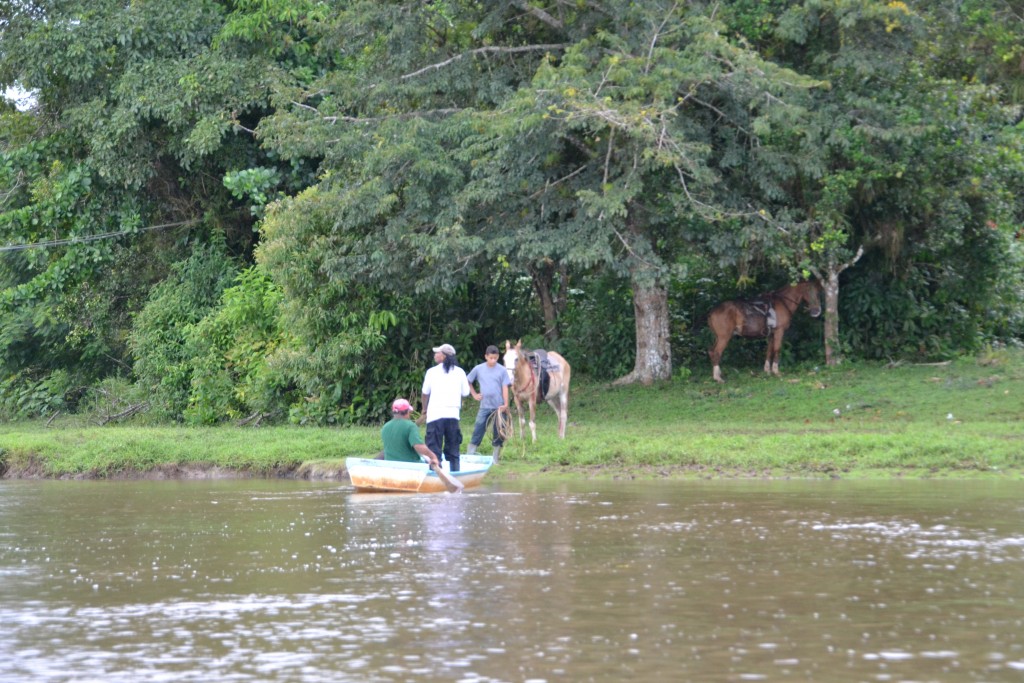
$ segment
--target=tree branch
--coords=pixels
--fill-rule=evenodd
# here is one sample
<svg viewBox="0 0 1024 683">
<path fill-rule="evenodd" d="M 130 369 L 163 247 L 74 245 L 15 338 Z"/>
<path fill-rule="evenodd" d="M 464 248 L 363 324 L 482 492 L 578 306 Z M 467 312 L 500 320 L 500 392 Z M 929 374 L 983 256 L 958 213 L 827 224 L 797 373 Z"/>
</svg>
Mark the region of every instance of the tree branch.
<svg viewBox="0 0 1024 683">
<path fill-rule="evenodd" d="M 105 416 L 99 423 L 101 426 L 113 421 L 129 417 L 137 413 L 145 411 L 149 409 L 150 405 L 148 401 L 145 401 L 131 406 L 127 409 L 117 414 Z"/>
<path fill-rule="evenodd" d="M 324 121 L 331 123 L 339 121 L 354 123 L 368 123 L 392 120 L 406 120 L 420 117 L 437 116 L 446 116 L 463 111 L 463 108 L 446 108 L 441 109 L 407 112 L 387 116 L 362 118 L 358 117 L 338 116 L 323 117 Z"/>
<path fill-rule="evenodd" d="M 456 55 L 445 61 L 430 65 L 413 72 L 401 76 L 399 80 L 406 80 L 423 74 L 432 70 L 438 70 L 468 56 L 491 53 L 517 53 L 538 51 L 559 50 L 566 48 L 567 44 L 562 43 L 558 44 L 545 44 L 514 47 L 492 46 L 479 48 Z"/>
<path fill-rule="evenodd" d="M 255 428 L 259 426 L 261 422 L 265 419 L 276 415 L 279 411 L 264 412 L 260 411 L 256 411 L 251 415 L 241 420 L 236 422 L 236 426 L 241 426 L 250 425 Z"/>
<path fill-rule="evenodd" d="M 856 263 L 862 256 L 864 252 L 864 248 L 863 245 L 859 245 L 858 251 L 852 259 L 839 267 L 835 272 L 838 274 L 842 272 Z"/>
<path fill-rule="evenodd" d="M 732 122 L 736 129 L 751 137 L 755 137 L 752 132 L 747 130 L 742 126 L 735 122 L 723 111 L 717 107 L 696 97 L 691 98 L 698 104 L 718 114 L 724 120 Z"/>
<path fill-rule="evenodd" d="M 692 194 L 687 183 L 685 173 L 678 163 L 674 163 L 673 166 L 677 172 L 684 193 L 691 204 L 695 206 L 702 217 L 712 222 L 717 222 L 727 218 L 742 218 L 754 215 L 754 212 L 731 212 L 723 211 L 712 205 L 702 202 L 694 196 Z"/>
<path fill-rule="evenodd" d="M 829 271 L 829 276 L 834 275 L 838 276 L 842 272 L 856 263 L 862 256 L 864 252 L 864 246 L 860 244 L 858 250 L 851 260 L 837 267 L 833 266 L 830 262 Z M 812 265 L 809 268 L 812 274 L 820 281 L 826 280 L 822 276 L 819 269 Z"/>
<path fill-rule="evenodd" d="M 645 74 L 649 73 L 652 63 L 655 46 L 660 34 L 663 32 L 666 25 L 678 6 L 678 2 L 676 2 L 668 11 L 660 26 L 655 31 L 650 43 L 644 70 Z"/>
<path fill-rule="evenodd" d="M 387 116 L 375 117 L 328 116 L 321 116 L 322 121 L 332 124 L 339 122 L 354 123 L 371 123 L 392 120 L 406 120 L 419 117 L 438 116 L 445 116 L 457 113 L 464 110 L 461 108 L 445 108 L 441 109 L 406 112 Z M 292 101 L 293 105 L 319 114 L 319 110 L 314 107 L 296 101 Z"/>
<path fill-rule="evenodd" d="M 657 265 L 648 261 L 639 255 L 631 246 L 622 234 L 612 225 L 612 231 L 624 246 L 627 252 L 634 258 L 641 263 L 652 268 L 657 268 Z"/>
<path fill-rule="evenodd" d="M 607 185 L 610 172 L 610 162 L 612 155 L 613 149 L 614 135 L 616 128 L 612 127 L 609 134 L 607 154 L 605 159 L 603 181 L 604 185 Z"/>
<path fill-rule="evenodd" d="M 236 128 L 241 130 L 255 137 L 256 131 L 245 126 L 241 124 L 238 116 L 238 112 L 233 111 L 231 114 L 231 122 Z"/>
<path fill-rule="evenodd" d="M 565 26 L 562 22 L 542 9 L 531 5 L 524 0 L 513 0 L 512 5 L 530 14 L 544 23 L 558 30 L 562 30 Z"/>
<path fill-rule="evenodd" d="M 585 164 L 574 171 L 554 181 L 545 183 L 545 186 L 528 197 L 528 199 L 534 199 L 546 192 L 551 188 L 577 175 L 586 169 L 587 165 Z"/>
</svg>

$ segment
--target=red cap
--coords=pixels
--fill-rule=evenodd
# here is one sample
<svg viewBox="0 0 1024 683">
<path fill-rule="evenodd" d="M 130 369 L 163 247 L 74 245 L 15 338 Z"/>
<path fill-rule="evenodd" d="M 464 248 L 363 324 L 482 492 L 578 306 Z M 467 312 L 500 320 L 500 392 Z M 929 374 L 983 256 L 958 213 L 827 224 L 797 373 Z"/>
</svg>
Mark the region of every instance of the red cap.
<svg viewBox="0 0 1024 683">
<path fill-rule="evenodd" d="M 392 407 L 392 412 L 407 412 L 412 410 L 412 406 L 406 399 L 402 398 L 398 398 L 393 402 Z"/>
</svg>

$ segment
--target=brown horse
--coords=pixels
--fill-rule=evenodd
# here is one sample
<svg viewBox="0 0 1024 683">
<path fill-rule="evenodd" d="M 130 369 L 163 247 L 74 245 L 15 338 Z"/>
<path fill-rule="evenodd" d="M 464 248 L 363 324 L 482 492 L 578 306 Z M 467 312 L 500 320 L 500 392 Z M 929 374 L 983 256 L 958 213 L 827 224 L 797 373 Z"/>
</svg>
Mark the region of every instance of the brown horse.
<svg viewBox="0 0 1024 683">
<path fill-rule="evenodd" d="M 732 336 L 753 337 L 768 337 L 768 344 L 764 372 L 779 375 L 779 358 L 783 337 L 791 322 L 793 315 L 802 303 L 806 303 L 811 317 L 817 317 L 821 314 L 820 297 L 821 285 L 816 281 L 805 281 L 770 292 L 750 301 L 732 300 L 721 303 L 709 313 L 708 323 L 716 337 L 715 345 L 709 352 L 715 381 L 723 382 L 720 367 L 721 356 Z M 773 311 L 775 320 L 771 320 Z"/>
<path fill-rule="evenodd" d="M 544 352 L 547 362 L 543 364 L 538 357 L 541 353 L 523 350 L 519 340 L 513 347 L 507 339 L 503 362 L 512 380 L 513 396 L 520 422 L 520 434 L 525 436 L 525 420 L 521 405 L 522 400 L 527 400 L 529 411 L 529 424 L 533 441 L 536 441 L 535 413 L 538 399 L 546 400 L 558 416 L 558 429 L 559 437 L 564 439 L 567 421 L 568 396 L 571 373 L 571 368 L 567 361 L 558 353 L 551 351 Z M 541 397 L 541 368 L 547 373 L 548 385 L 546 393 Z"/>
</svg>

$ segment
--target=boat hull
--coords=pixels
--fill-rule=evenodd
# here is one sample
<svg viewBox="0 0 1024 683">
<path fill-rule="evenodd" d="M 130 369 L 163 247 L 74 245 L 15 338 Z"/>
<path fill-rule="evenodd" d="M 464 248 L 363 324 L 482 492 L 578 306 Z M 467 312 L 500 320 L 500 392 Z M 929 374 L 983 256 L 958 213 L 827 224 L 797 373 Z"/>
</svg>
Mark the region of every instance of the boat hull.
<svg viewBox="0 0 1024 683">
<path fill-rule="evenodd" d="M 416 463 L 349 457 L 345 461 L 351 483 L 359 491 L 424 493 L 441 493 L 447 490 L 442 480 L 424 463 Z M 448 472 L 468 489 L 479 486 L 493 463 L 492 456 L 472 455 L 462 455 L 460 459 L 461 470 L 457 472 Z"/>
</svg>

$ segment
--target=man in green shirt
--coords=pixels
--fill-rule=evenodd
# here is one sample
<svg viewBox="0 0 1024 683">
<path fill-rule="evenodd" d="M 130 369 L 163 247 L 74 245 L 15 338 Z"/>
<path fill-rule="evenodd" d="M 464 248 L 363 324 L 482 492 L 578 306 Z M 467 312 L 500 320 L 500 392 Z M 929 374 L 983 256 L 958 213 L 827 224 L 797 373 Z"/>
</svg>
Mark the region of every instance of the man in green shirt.
<svg viewBox="0 0 1024 683">
<path fill-rule="evenodd" d="M 393 418 L 384 425 L 381 432 L 385 460 L 412 462 L 421 463 L 425 457 L 432 466 L 439 466 L 437 455 L 426 446 L 419 432 L 419 428 L 410 418 L 412 406 L 405 398 L 397 398 L 392 405 Z"/>
</svg>

